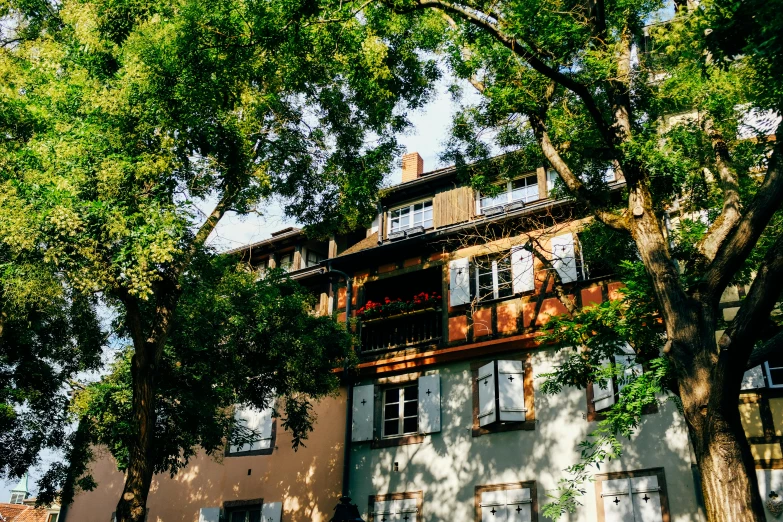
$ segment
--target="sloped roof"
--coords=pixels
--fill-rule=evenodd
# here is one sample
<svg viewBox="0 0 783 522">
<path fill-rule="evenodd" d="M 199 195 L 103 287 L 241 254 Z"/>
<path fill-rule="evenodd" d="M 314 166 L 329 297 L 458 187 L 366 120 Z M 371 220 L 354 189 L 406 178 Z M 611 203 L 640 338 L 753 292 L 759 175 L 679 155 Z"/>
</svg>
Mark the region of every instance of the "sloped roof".
<svg viewBox="0 0 783 522">
<path fill-rule="evenodd" d="M 26 505 L 27 509 L 19 514 L 12 522 L 47 522 L 48 512 L 45 508 L 39 508 L 37 509 Z"/>
<path fill-rule="evenodd" d="M 353 245 L 341 253 L 340 256 L 351 254 L 357 252 L 368 249 L 378 246 L 378 231 L 372 234 L 364 239 Z"/>
<path fill-rule="evenodd" d="M 26 511 L 30 511 L 30 507 L 20 504 L 0 503 L 0 520 L 4 520 L 4 522 L 17 522 L 21 520 L 19 516 Z"/>
</svg>

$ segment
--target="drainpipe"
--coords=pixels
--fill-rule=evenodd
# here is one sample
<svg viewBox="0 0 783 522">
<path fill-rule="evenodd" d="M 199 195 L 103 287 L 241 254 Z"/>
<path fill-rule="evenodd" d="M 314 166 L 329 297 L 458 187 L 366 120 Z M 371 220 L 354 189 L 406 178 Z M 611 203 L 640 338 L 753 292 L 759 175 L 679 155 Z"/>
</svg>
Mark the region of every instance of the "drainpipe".
<svg viewBox="0 0 783 522">
<path fill-rule="evenodd" d="M 351 450 L 352 409 L 353 398 L 352 393 L 353 385 L 352 380 L 348 374 L 348 368 L 344 366 L 344 374 L 346 381 L 347 390 L 345 438 L 344 443 L 344 459 L 342 483 L 342 497 L 347 498 L 349 494 L 350 458 Z M 326 270 L 327 273 L 333 273 L 343 277 L 346 282 L 346 328 L 350 328 L 350 319 L 352 295 L 352 286 L 353 280 L 347 273 L 332 268 L 331 263 L 328 263 Z"/>
</svg>

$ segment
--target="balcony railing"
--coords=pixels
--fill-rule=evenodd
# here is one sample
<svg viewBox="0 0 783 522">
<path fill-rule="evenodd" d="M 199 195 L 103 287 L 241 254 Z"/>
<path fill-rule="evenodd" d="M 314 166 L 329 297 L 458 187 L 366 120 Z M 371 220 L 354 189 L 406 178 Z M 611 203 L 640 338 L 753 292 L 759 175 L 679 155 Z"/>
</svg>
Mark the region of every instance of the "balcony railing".
<svg viewBox="0 0 783 522">
<path fill-rule="evenodd" d="M 441 308 L 429 308 L 393 316 L 370 319 L 360 321 L 361 351 L 366 352 L 383 351 L 410 347 L 437 342 L 442 338 L 442 319 Z"/>
</svg>

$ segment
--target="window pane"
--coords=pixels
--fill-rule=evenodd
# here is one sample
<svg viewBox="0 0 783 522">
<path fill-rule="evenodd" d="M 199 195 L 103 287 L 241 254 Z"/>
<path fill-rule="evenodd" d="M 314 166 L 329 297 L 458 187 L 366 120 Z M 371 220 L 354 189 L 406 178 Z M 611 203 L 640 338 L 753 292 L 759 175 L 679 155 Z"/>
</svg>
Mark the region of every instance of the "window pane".
<svg viewBox="0 0 783 522">
<path fill-rule="evenodd" d="M 396 435 L 400 434 L 399 433 L 399 421 L 396 419 L 388 421 L 384 421 L 384 436 Z"/>
<path fill-rule="evenodd" d="M 417 400 L 418 398 L 418 387 L 416 386 L 411 386 L 404 388 L 404 396 L 405 400 Z"/>
<path fill-rule="evenodd" d="M 772 385 L 783 385 L 783 369 L 774 369 L 770 368 L 770 372 L 771 382 Z"/>
<path fill-rule="evenodd" d="M 488 267 L 478 267 L 479 274 L 478 277 L 478 300 L 494 299 L 493 279 L 491 265 Z"/>
<path fill-rule="evenodd" d="M 481 197 L 481 205 L 482 209 L 485 209 L 497 206 L 502 205 L 508 202 L 508 193 L 504 192 L 493 197 Z"/>
<path fill-rule="evenodd" d="M 251 510 L 249 513 L 249 522 L 261 522 L 261 511 L 259 510 Z"/>
<path fill-rule="evenodd" d="M 236 511 L 231 514 L 231 522 L 246 522 L 246 516 L 247 512 L 245 511 Z"/>
<path fill-rule="evenodd" d="M 404 402 L 404 417 L 417 416 L 418 414 L 418 401 Z"/>
<path fill-rule="evenodd" d="M 397 389 L 390 389 L 385 392 L 385 403 L 388 404 L 393 403 L 397 403 L 399 398 L 399 390 Z"/>
<path fill-rule="evenodd" d="M 403 427 L 404 433 L 414 433 L 418 432 L 418 416 L 404 419 L 403 423 Z"/>
<path fill-rule="evenodd" d="M 384 411 L 384 419 L 397 419 L 399 416 L 399 404 L 392 404 L 390 405 L 386 405 Z"/>
<path fill-rule="evenodd" d="M 497 262 L 498 280 L 498 291 L 499 297 L 507 297 L 513 295 L 513 285 L 512 281 L 513 279 L 511 270 L 510 257 L 500 258 Z"/>
</svg>

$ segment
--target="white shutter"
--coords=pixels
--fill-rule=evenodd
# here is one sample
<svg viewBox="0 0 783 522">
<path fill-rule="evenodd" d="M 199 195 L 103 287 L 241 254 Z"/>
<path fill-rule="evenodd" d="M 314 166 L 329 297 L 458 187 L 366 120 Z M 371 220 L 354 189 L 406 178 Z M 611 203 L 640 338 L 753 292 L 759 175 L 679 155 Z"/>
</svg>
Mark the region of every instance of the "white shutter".
<svg viewBox="0 0 783 522">
<path fill-rule="evenodd" d="M 534 261 L 532 252 L 521 246 L 512 250 L 511 255 L 511 264 L 513 284 L 513 291 L 515 294 L 534 290 L 535 286 Z"/>
<path fill-rule="evenodd" d="M 201 508 L 199 511 L 199 517 L 198 522 L 220 522 L 220 507 L 212 507 L 210 508 Z M 114 517 L 113 520 L 117 520 Z"/>
<path fill-rule="evenodd" d="M 481 513 L 481 522 L 504 522 L 507 520 L 506 497 L 506 492 L 502 490 L 496 491 L 488 491 L 482 492 L 480 505 Z"/>
<path fill-rule="evenodd" d="M 253 451 L 271 448 L 272 438 L 273 408 L 269 407 L 260 411 L 250 407 L 243 407 L 238 405 L 235 409 L 235 422 L 242 425 L 249 430 L 253 430 L 253 440 L 240 445 L 230 445 L 230 452 L 233 453 L 247 451 Z"/>
<path fill-rule="evenodd" d="M 528 488 L 522 488 L 520 489 L 514 489 L 506 490 L 507 518 L 508 522 L 532 522 L 532 507 L 531 490 Z"/>
<path fill-rule="evenodd" d="M 437 432 L 441 431 L 440 376 L 436 374 L 423 376 L 418 379 L 418 420 L 419 432 L 423 434 Z"/>
<path fill-rule="evenodd" d="M 662 522 L 663 518 L 662 513 L 658 481 L 657 476 L 645 476 L 630 479 L 633 505 L 634 522 Z"/>
<path fill-rule="evenodd" d="M 479 390 L 479 411 L 478 418 L 480 427 L 493 423 L 497 420 L 496 403 L 495 368 L 495 363 L 491 362 L 479 368 L 477 381 L 477 385 Z"/>
<path fill-rule="evenodd" d="M 397 516 L 398 514 L 398 509 L 395 509 L 395 505 L 396 501 L 375 501 L 373 508 L 373 520 L 380 522 L 390 522 L 399 520 Z"/>
<path fill-rule="evenodd" d="M 630 484 L 629 479 L 617 479 L 602 482 L 603 490 L 601 494 L 604 511 L 604 518 L 605 522 L 634 522 L 634 511 L 629 488 Z"/>
<path fill-rule="evenodd" d="M 762 367 L 763 366 L 759 365 L 745 372 L 742 380 L 741 387 L 742 390 L 762 388 L 766 387 L 765 386 Z"/>
<path fill-rule="evenodd" d="M 282 502 L 275 502 L 271 503 L 265 503 L 262 505 L 261 518 L 261 522 L 280 522 L 282 513 Z"/>
<path fill-rule="evenodd" d="M 616 363 L 624 365 L 624 377 L 623 381 L 629 380 L 639 376 L 643 373 L 643 365 L 636 363 L 636 357 L 635 352 L 631 346 L 626 343 L 622 348 L 625 355 L 616 356 Z M 619 391 L 623 389 L 626 384 L 627 383 L 623 382 L 618 385 Z"/>
<path fill-rule="evenodd" d="M 607 409 L 615 403 L 613 379 L 609 379 L 605 382 L 606 388 L 601 388 L 600 384 L 596 382 L 592 384 L 593 390 L 593 399 L 594 407 L 596 411 Z M 602 366 L 610 363 L 609 359 L 605 359 L 601 361 Z"/>
<path fill-rule="evenodd" d="M 419 517 L 418 510 L 418 500 L 414 498 L 412 499 L 404 499 L 397 501 L 399 506 L 399 511 L 398 520 L 402 520 L 402 522 L 418 522 Z"/>
<path fill-rule="evenodd" d="M 366 385 L 362 386 L 355 386 L 353 390 L 352 429 L 352 441 L 356 442 L 372 440 L 373 436 L 374 391 L 374 385 Z"/>
<path fill-rule="evenodd" d="M 450 283 L 449 302 L 451 307 L 459 306 L 470 302 L 470 281 L 469 258 L 453 259 L 449 264 Z"/>
<path fill-rule="evenodd" d="M 568 233 L 562 235 L 556 236 L 551 239 L 552 256 L 552 264 L 560 277 L 562 283 L 569 283 L 577 280 L 577 273 L 573 234 Z"/>
<path fill-rule="evenodd" d="M 498 366 L 498 388 L 499 410 L 500 421 L 525 421 L 524 375 L 524 364 L 522 361 L 508 360 L 501 360 L 497 362 Z"/>
</svg>

